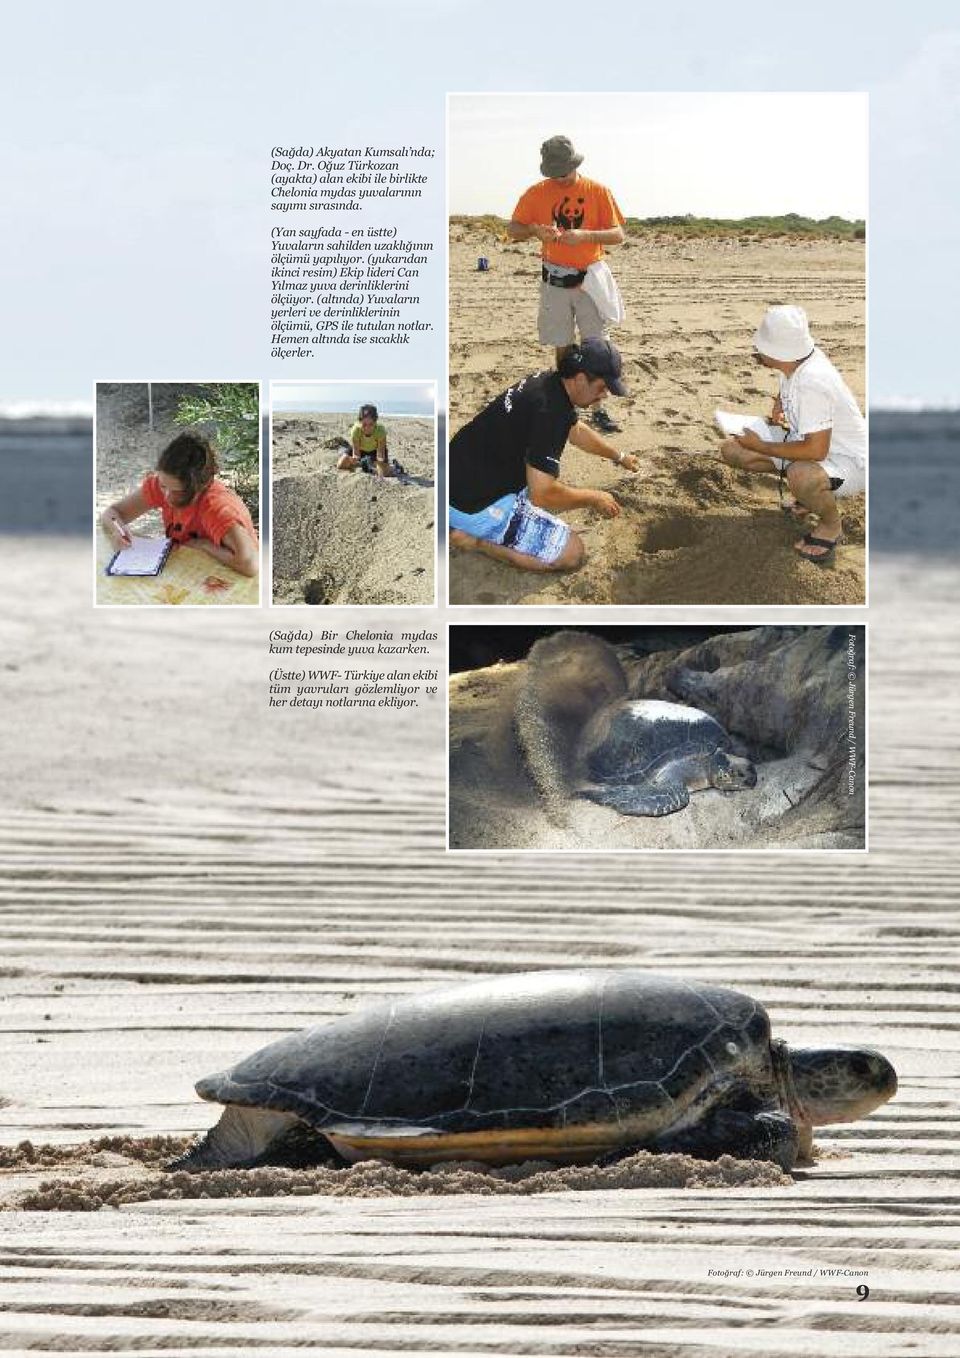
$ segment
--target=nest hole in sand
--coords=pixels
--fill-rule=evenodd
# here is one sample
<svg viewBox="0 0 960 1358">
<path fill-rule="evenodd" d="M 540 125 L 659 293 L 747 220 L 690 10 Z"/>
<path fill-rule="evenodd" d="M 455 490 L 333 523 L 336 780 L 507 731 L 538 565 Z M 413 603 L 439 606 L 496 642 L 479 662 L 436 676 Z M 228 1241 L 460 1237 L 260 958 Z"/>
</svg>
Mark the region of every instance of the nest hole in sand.
<svg viewBox="0 0 960 1358">
<path fill-rule="evenodd" d="M 642 550 L 646 553 L 656 553 L 662 551 L 674 550 L 696 545 L 701 535 L 696 521 L 684 516 L 679 516 L 661 520 L 651 524 L 647 527 L 642 540 Z"/>
</svg>

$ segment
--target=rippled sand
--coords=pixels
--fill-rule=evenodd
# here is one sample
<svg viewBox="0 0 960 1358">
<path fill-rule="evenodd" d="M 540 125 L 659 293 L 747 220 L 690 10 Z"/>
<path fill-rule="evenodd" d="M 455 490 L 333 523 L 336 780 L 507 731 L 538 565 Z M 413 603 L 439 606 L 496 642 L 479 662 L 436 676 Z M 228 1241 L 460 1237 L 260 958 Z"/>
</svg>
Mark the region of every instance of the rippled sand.
<svg viewBox="0 0 960 1358">
<path fill-rule="evenodd" d="M 13 588 L 0 610 L 6 775 L 0 839 L 3 957 L 0 1140 L 82 1149 L 31 1164 L 14 1151 L 0 1165 L 0 1194 L 6 1203 L 50 1180 L 76 1180 L 95 1207 L 104 1183 L 160 1176 L 123 1141 L 89 1146 L 101 1138 L 186 1137 L 211 1124 L 217 1111 L 194 1097 L 192 1082 L 274 1037 L 384 995 L 516 968 L 587 964 L 632 965 L 739 986 L 767 1004 L 777 1033 L 799 1044 L 839 1039 L 877 1045 L 901 1074 L 900 1094 L 864 1122 L 818 1131 L 819 1160 L 788 1186 L 570 1188 L 517 1196 L 277 1196 L 268 1173 L 264 1197 L 154 1198 L 103 1211 L 6 1211 L 0 1292 L 7 1347 L 116 1352 L 291 1351 L 313 1344 L 327 1353 L 673 1354 L 956 1355 L 960 1343 L 955 1264 L 959 1232 L 956 990 L 960 718 L 954 694 L 960 633 L 951 616 L 960 570 L 877 560 L 870 634 L 871 854 L 863 856 L 484 857 L 443 855 L 444 717 L 440 700 L 402 722 L 363 715 L 328 724 L 312 713 L 265 715 L 268 616 L 116 618 L 90 611 L 87 546 L 4 544 Z"/>
</svg>

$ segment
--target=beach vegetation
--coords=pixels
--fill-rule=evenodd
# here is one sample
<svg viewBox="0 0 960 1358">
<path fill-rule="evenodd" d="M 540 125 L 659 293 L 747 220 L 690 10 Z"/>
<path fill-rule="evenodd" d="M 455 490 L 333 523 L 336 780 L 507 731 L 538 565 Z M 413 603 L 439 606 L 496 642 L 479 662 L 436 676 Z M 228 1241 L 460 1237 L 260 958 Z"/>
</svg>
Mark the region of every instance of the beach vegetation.
<svg viewBox="0 0 960 1358">
<path fill-rule="evenodd" d="M 689 214 L 626 219 L 626 230 L 629 237 L 659 236 L 724 238 L 736 236 L 742 243 L 773 237 L 787 237 L 813 239 L 866 240 L 866 225 L 863 219 L 850 220 L 836 215 L 815 219 L 792 213 L 782 215 L 754 216 L 738 219 L 722 219 Z M 468 230 L 478 235 L 505 241 L 509 239 L 507 219 L 491 214 L 473 216 L 455 215 L 450 218 L 450 226 Z"/>
<path fill-rule="evenodd" d="M 819 220 L 792 213 L 776 216 L 754 216 L 738 219 L 724 219 L 696 216 L 692 214 L 643 218 L 627 218 L 626 229 L 629 236 L 644 236 L 652 232 L 673 235 L 701 237 L 720 237 L 734 235 L 741 239 L 759 239 L 784 236 L 795 237 L 858 240 L 865 240 L 866 228 L 864 220 L 850 220 L 834 215 Z"/>
<path fill-rule="evenodd" d="M 224 479 L 245 502 L 256 525 L 259 513 L 259 466 L 260 438 L 259 383 L 212 383 L 196 387 L 180 398 L 174 420 L 177 425 L 205 426 L 215 440 L 218 458 Z"/>
<path fill-rule="evenodd" d="M 461 215 L 453 215 L 450 220 L 451 226 L 461 226 L 479 234 L 493 237 L 502 241 L 509 241 L 508 226 L 508 219 L 491 214 L 484 214 L 479 216 Z"/>
</svg>

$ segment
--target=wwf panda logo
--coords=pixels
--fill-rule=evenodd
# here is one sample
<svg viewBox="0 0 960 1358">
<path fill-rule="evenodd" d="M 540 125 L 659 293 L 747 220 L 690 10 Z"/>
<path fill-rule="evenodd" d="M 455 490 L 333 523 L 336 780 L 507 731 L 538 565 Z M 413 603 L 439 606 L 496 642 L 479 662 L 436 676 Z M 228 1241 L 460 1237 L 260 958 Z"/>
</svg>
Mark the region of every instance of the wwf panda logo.
<svg viewBox="0 0 960 1358">
<path fill-rule="evenodd" d="M 566 194 L 563 199 L 553 207 L 552 214 L 554 222 L 560 229 L 565 230 L 579 229 L 583 226 L 585 215 L 584 204 L 585 200 L 582 196 L 575 199 Z"/>
</svg>

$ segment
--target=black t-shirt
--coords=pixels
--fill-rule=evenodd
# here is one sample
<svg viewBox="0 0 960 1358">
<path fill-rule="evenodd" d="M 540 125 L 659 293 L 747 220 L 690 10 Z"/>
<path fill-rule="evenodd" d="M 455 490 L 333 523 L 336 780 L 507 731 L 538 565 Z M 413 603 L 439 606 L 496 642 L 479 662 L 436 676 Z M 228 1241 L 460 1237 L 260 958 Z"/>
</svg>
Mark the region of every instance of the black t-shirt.
<svg viewBox="0 0 960 1358">
<path fill-rule="evenodd" d="M 476 513 L 508 493 L 525 488 L 527 465 L 554 477 L 558 476 L 560 457 L 577 414 L 556 371 L 545 371 L 526 377 L 500 395 L 454 436 L 449 446 L 450 505 L 466 513 Z"/>
</svg>

